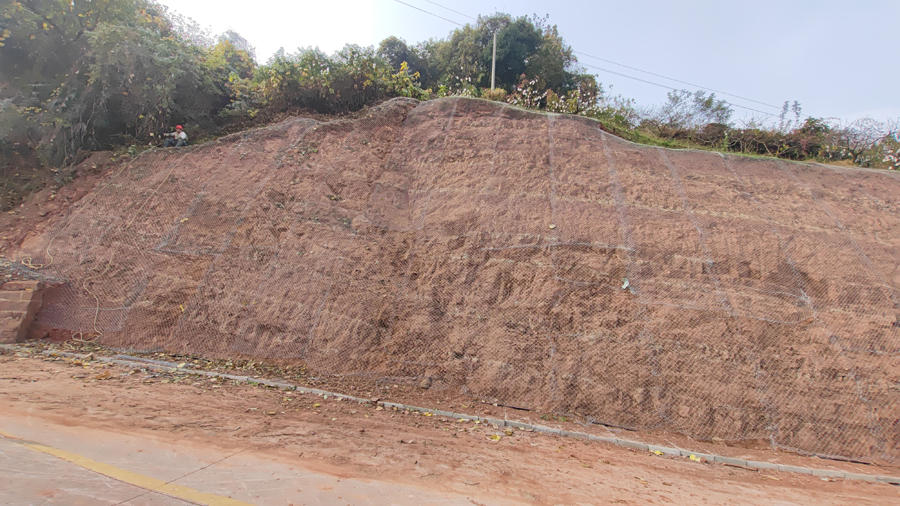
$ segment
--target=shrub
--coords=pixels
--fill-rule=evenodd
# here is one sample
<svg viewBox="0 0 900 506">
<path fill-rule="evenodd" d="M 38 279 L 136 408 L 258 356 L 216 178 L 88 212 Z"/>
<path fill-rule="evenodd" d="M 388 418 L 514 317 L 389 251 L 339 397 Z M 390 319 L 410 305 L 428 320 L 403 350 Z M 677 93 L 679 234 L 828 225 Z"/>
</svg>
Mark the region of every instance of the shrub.
<svg viewBox="0 0 900 506">
<path fill-rule="evenodd" d="M 489 88 L 483 88 L 481 91 L 481 98 L 493 101 L 506 102 L 508 94 L 505 89 L 499 88 L 495 88 L 493 91 Z"/>
<path fill-rule="evenodd" d="M 407 62 L 402 62 L 399 70 L 395 74 L 387 60 L 376 54 L 374 48 L 348 45 L 333 56 L 329 56 L 317 48 L 300 49 L 296 54 L 287 54 L 281 49 L 264 65 L 256 69 L 252 78 L 245 78 L 233 73 L 229 78 L 229 85 L 232 92 L 232 103 L 225 115 L 243 114 L 254 115 L 262 109 L 270 111 L 284 111 L 296 108 L 312 110 L 323 113 L 340 113 L 358 110 L 364 106 L 389 97 L 400 96 L 415 98 L 428 98 L 418 83 L 419 72 L 410 73 Z"/>
<path fill-rule="evenodd" d="M 391 75 L 388 81 L 387 90 L 388 95 L 414 98 L 424 100 L 428 99 L 428 95 L 419 85 L 418 80 L 420 76 L 419 72 L 415 72 L 410 74 L 407 62 L 403 61 L 397 73 Z"/>
</svg>

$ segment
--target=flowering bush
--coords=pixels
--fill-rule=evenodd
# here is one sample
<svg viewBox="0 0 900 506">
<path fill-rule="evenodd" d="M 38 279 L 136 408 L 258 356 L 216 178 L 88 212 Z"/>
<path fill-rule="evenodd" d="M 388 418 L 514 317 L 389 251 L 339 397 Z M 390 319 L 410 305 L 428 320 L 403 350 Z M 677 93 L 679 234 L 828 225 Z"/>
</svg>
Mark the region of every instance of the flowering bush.
<svg viewBox="0 0 900 506">
<path fill-rule="evenodd" d="M 542 93 L 537 90 L 536 86 L 540 79 L 539 77 L 529 79 L 522 73 L 519 85 L 515 87 L 514 92 L 508 97 L 507 102 L 513 105 L 525 108 L 534 109 L 540 108 L 542 101 L 547 97 L 547 90 Z"/>
<path fill-rule="evenodd" d="M 900 170 L 900 119 L 891 121 L 887 124 L 889 132 L 883 139 L 881 144 L 882 154 L 882 163 L 886 163 L 891 170 Z"/>
<path fill-rule="evenodd" d="M 472 77 L 462 77 L 453 75 L 448 78 L 446 83 L 438 86 L 436 93 L 437 97 L 457 96 L 461 97 L 478 98 L 481 96 L 479 89 L 474 83 Z"/>
<path fill-rule="evenodd" d="M 900 145 L 900 129 L 897 121 L 882 122 L 867 117 L 845 124 L 836 121 L 831 123 L 827 138 L 828 142 L 822 153 L 823 158 L 832 161 L 848 160 L 857 165 L 868 167 L 875 167 L 883 164 L 892 169 L 897 170 Z"/>
<path fill-rule="evenodd" d="M 598 104 L 597 97 L 589 95 L 583 94 L 581 89 L 576 89 L 561 96 L 555 93 L 551 90 L 547 90 L 546 95 L 546 104 L 545 109 L 550 112 L 588 116 L 596 116 L 600 111 Z"/>
<path fill-rule="evenodd" d="M 893 146 L 886 143 L 882 148 L 883 156 L 884 154 L 882 161 L 889 166 L 890 169 L 895 170 L 900 170 L 900 142 L 894 141 Z"/>
</svg>

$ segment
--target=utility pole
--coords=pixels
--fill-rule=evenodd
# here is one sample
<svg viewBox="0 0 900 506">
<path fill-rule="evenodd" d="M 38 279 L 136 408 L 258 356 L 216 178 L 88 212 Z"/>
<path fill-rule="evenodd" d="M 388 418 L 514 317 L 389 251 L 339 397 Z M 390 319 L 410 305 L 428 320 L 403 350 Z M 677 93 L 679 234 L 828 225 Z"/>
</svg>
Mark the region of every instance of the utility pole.
<svg viewBox="0 0 900 506">
<path fill-rule="evenodd" d="M 491 90 L 493 91 L 495 87 L 495 79 L 496 61 L 497 39 L 497 35 L 494 31 L 493 38 L 493 54 L 492 67 Z"/>
</svg>

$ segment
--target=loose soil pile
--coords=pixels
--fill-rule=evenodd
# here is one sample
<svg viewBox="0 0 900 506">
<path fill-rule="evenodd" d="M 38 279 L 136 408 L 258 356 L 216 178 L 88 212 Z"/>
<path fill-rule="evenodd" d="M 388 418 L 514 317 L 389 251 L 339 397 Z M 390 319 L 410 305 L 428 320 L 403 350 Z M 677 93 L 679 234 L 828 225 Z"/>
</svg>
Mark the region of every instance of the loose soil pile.
<svg viewBox="0 0 900 506">
<path fill-rule="evenodd" d="M 435 389 L 457 389 L 493 402 L 585 417 L 604 424 L 676 431 L 699 438 L 764 439 L 778 446 L 863 459 L 900 460 L 900 181 L 892 173 L 640 147 L 604 133 L 595 121 L 533 113 L 486 101 L 453 98 L 426 102 L 397 99 L 358 119 L 322 123 L 300 118 L 186 149 L 148 151 L 127 164 L 110 169 L 90 193 L 8 250 L 18 259 L 29 256 L 44 274 L 67 282 L 47 294 L 39 322 L 50 334 L 100 339 L 106 345 L 223 357 L 255 357 L 300 362 L 321 373 L 414 382 Z"/>
</svg>

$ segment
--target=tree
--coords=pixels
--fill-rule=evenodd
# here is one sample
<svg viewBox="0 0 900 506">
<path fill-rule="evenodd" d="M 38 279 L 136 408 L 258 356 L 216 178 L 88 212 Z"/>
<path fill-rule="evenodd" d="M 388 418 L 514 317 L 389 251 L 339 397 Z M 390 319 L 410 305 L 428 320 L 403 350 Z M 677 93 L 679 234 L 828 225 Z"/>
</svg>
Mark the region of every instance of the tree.
<svg viewBox="0 0 900 506">
<path fill-rule="evenodd" d="M 900 170 L 900 118 L 895 119 L 889 119 L 886 124 L 888 132 L 881 144 L 883 157 L 882 162 L 886 164 L 893 170 Z"/>
<path fill-rule="evenodd" d="M 433 71 L 430 60 L 431 54 L 429 50 L 430 46 L 426 43 L 411 47 L 402 39 L 394 36 L 390 36 L 381 42 L 377 51 L 378 56 L 386 60 L 394 72 L 400 73 L 403 62 L 407 62 L 407 67 L 402 72 L 418 73 L 423 83 L 431 83 Z"/>
<path fill-rule="evenodd" d="M 70 76 L 48 104 L 51 112 L 57 112 L 54 123 L 57 128 L 54 137 L 68 140 L 67 146 L 58 146 L 53 154 L 56 159 L 77 149 L 106 149 L 123 141 L 123 137 L 146 137 L 151 133 L 167 128 L 171 120 L 208 130 L 215 128 L 212 119 L 216 109 L 227 103 L 227 90 L 217 88 L 209 68 L 202 65 L 203 49 L 184 44 L 174 37 L 159 38 L 156 32 L 147 28 L 130 28 L 102 23 L 88 35 L 90 46 L 76 75 Z"/>
<path fill-rule="evenodd" d="M 897 132 L 892 130 L 889 125 L 869 117 L 865 117 L 846 124 L 836 123 L 832 125 L 829 141 L 828 156 L 832 158 L 842 159 L 849 158 L 854 164 L 869 166 L 880 158 L 879 145 L 895 136 Z"/>
<path fill-rule="evenodd" d="M 226 106 L 230 105 L 231 97 L 235 95 L 235 83 L 252 78 L 256 66 L 253 56 L 244 49 L 235 46 L 235 41 L 244 48 L 254 49 L 240 35 L 230 30 L 220 37 L 218 43 L 204 52 L 200 60 L 207 73 L 212 85 L 217 89 L 218 99 L 215 104 L 215 109 L 222 111 Z"/>
<path fill-rule="evenodd" d="M 497 31 L 497 48 L 496 79 L 500 86 L 510 89 L 516 83 L 522 74 L 528 74 L 529 60 L 541 46 L 542 40 L 540 31 L 525 17 L 521 17 L 513 21 L 507 22 Z M 493 54 L 493 38 L 492 34 L 481 50 L 481 66 L 486 69 L 491 69 Z M 495 22 L 505 21 L 501 18 L 478 18 L 486 32 L 486 28 Z M 490 86 L 490 72 L 485 72 L 481 80 L 482 86 Z"/>
<path fill-rule="evenodd" d="M 71 158 L 78 150 L 107 148 L 167 127 L 172 119 L 190 125 L 188 129 L 214 131 L 217 127 L 213 120 L 218 109 L 228 104 L 230 92 L 227 85 L 230 74 L 249 76 L 254 64 L 245 51 L 236 49 L 231 41 L 244 40 L 232 32 L 218 43 L 193 21 L 168 14 L 165 8 L 150 0 L 22 0 L 0 5 L 0 84 L 5 84 L 13 107 L 41 126 L 41 134 L 29 136 L 30 149 L 38 150 L 45 161 L 55 166 Z"/>
<path fill-rule="evenodd" d="M 385 59 L 391 66 L 394 71 L 399 71 L 403 62 L 407 62 L 410 66 L 416 64 L 418 58 L 403 39 L 393 36 L 382 40 L 377 51 L 378 55 Z"/>
<path fill-rule="evenodd" d="M 235 51 L 243 51 L 254 63 L 256 59 L 255 47 L 250 44 L 248 40 L 232 29 L 227 29 L 219 38 L 219 43 L 227 42 L 231 44 Z"/>
<path fill-rule="evenodd" d="M 544 89 L 551 89 L 560 94 L 577 89 L 579 83 L 584 81 L 586 73 L 577 67 L 577 59 L 574 55 L 572 48 L 566 44 L 560 35 L 556 26 L 548 26 L 545 18 L 538 20 L 537 25 L 542 37 L 540 46 L 534 55 L 529 58 L 527 66 L 529 75 L 539 78 L 539 86 Z"/>
<path fill-rule="evenodd" d="M 428 42 L 422 46 L 418 54 L 421 63 L 427 60 L 431 75 L 424 75 L 423 83 L 428 87 L 437 82 L 452 89 L 458 87 L 475 89 L 476 85 L 485 88 L 491 85 L 491 68 L 493 60 L 493 36 L 497 34 L 496 86 L 512 93 L 521 85 L 523 76 L 526 82 L 533 82 L 540 95 L 548 89 L 561 96 L 577 89 L 587 82 L 587 74 L 579 67 L 573 52 L 560 35 L 556 26 L 549 25 L 546 18 L 522 16 L 516 19 L 505 13 L 496 13 L 489 16 L 479 16 L 476 22 L 454 30 L 448 39 Z M 598 96 L 596 86 L 590 86 L 594 91 L 586 94 Z M 421 71 L 410 63 L 410 69 Z"/>
<path fill-rule="evenodd" d="M 439 41 L 432 45 L 436 66 L 440 73 L 441 84 L 452 85 L 464 82 L 477 83 L 481 81 L 489 67 L 485 67 L 481 56 L 484 46 L 480 41 L 479 32 L 469 24 L 464 27 L 454 30 L 448 40 Z"/>
<path fill-rule="evenodd" d="M 725 100 L 717 100 L 714 93 L 707 95 L 705 91 L 700 90 L 693 92 L 684 89 L 667 92 L 667 102 L 660 106 L 643 110 L 642 124 L 653 129 L 659 135 L 665 137 L 673 137 L 681 132 L 690 131 L 695 131 L 711 123 L 727 125 L 733 112 Z"/>
<path fill-rule="evenodd" d="M 3 3 L 0 9 L 0 74 L 10 83 L 12 89 L 27 98 L 46 100 L 67 75 L 79 70 L 72 66 L 81 59 L 89 48 L 88 34 L 102 24 L 110 24 L 132 28 L 143 27 L 155 30 L 161 38 L 172 35 L 172 25 L 165 17 L 164 9 L 157 4 L 147 0 L 21 0 Z"/>
<path fill-rule="evenodd" d="M 795 100 L 792 104 L 788 101 L 783 102 L 782 110 L 779 116 L 779 122 L 777 128 L 779 132 L 785 133 L 801 126 L 801 120 L 800 122 L 802 108 L 799 102 Z M 789 119 L 789 115 L 793 115 L 793 119 Z"/>
</svg>

